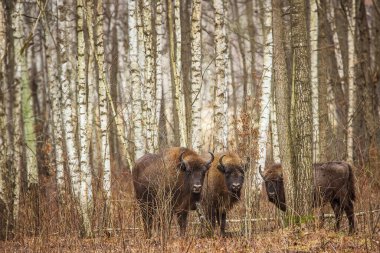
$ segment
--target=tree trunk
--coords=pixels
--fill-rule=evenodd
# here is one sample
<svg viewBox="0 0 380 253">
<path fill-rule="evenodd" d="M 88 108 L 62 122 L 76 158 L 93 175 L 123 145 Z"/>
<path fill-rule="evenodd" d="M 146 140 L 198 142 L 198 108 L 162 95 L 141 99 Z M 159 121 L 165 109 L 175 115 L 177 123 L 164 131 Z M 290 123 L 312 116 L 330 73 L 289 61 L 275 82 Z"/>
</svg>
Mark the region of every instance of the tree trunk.
<svg viewBox="0 0 380 253">
<path fill-rule="evenodd" d="M 292 222 L 301 222 L 300 218 L 311 213 L 312 207 L 312 180 L 313 178 L 312 169 L 312 101 L 310 79 L 310 53 L 307 33 L 306 14 L 305 2 L 301 0 L 293 0 L 291 3 L 291 14 L 292 34 L 291 38 L 293 54 L 291 114 L 292 158 L 292 167 L 291 174 L 286 177 L 289 179 L 290 189 L 293 189 L 293 194 L 290 198 L 290 212 L 292 216 L 297 215 Z"/>
<path fill-rule="evenodd" d="M 157 96 L 156 103 L 156 113 L 158 116 L 158 129 L 157 146 L 159 150 L 161 150 L 168 145 L 167 138 L 167 134 L 165 114 L 165 102 L 163 88 L 164 90 L 163 83 L 164 83 L 163 76 L 163 65 L 164 53 L 165 31 L 165 25 L 163 13 L 164 1 L 162 0 L 158 0 L 156 4 L 156 20 L 155 24 L 156 32 L 156 63 L 155 67 L 156 71 L 156 92 Z M 160 101 L 158 98 L 159 94 L 161 96 Z"/>
<path fill-rule="evenodd" d="M 5 99 L 5 87 L 6 85 L 5 80 L 6 70 L 5 61 L 7 44 L 6 38 L 7 34 L 5 14 L 4 15 L 6 7 L 4 3 L 0 1 L 0 34 L 3 34 L 0 37 L 0 240 L 6 240 L 7 238 L 8 223 L 7 206 L 8 201 L 6 193 L 7 181 L 7 149 L 8 145 L 7 140 L 6 126 L 7 118 L 6 120 Z"/>
<path fill-rule="evenodd" d="M 202 140 L 200 135 L 202 128 L 201 111 L 202 99 L 201 95 L 202 79 L 202 67 L 201 32 L 201 21 L 202 5 L 200 0 L 195 0 L 197 1 L 193 1 L 191 23 L 191 83 L 192 97 L 191 101 L 192 105 L 192 122 L 191 133 L 192 147 L 196 150 L 201 150 L 202 146 Z"/>
<path fill-rule="evenodd" d="M 146 115 L 145 119 L 147 139 L 146 141 L 147 145 L 147 152 L 154 152 L 155 150 L 154 144 L 156 143 L 157 132 L 156 123 L 156 110 L 154 101 L 156 96 L 155 87 L 154 62 L 153 40 L 152 29 L 152 3 L 148 0 L 143 0 L 143 22 L 144 34 L 145 56 L 145 65 L 144 74 L 145 78 L 144 87 L 144 92 L 145 96 L 144 101 L 144 112 Z"/>
<path fill-rule="evenodd" d="M 214 151 L 220 151 L 224 150 L 228 148 L 228 128 L 227 93 L 227 81 L 226 76 L 228 56 L 228 50 L 226 42 L 225 17 L 226 13 L 224 6 L 224 0 L 214 0 L 215 18 L 215 32 L 214 36 L 215 46 L 215 67 L 216 71 L 215 94 L 214 109 L 215 107 L 214 116 Z"/>
<path fill-rule="evenodd" d="M 103 41 L 104 41 L 103 29 L 104 17 L 103 2 L 102 0 L 98 0 L 96 8 L 95 32 L 96 36 L 96 59 L 98 66 L 99 73 L 98 76 L 99 91 L 98 95 L 99 103 L 99 116 L 101 136 L 101 161 L 103 161 L 102 168 L 103 166 L 103 175 L 102 182 L 104 195 L 105 207 L 106 212 L 104 215 L 103 220 L 107 228 L 108 224 L 110 221 L 110 213 L 109 213 L 112 209 L 110 205 L 111 193 L 111 171 L 110 148 L 109 125 L 109 121 L 108 117 L 109 109 L 107 98 L 107 84 L 106 67 L 104 63 L 105 62 L 104 45 Z M 95 10 L 87 9 L 87 14 Z M 86 28 L 90 29 L 90 25 Z"/>
<path fill-rule="evenodd" d="M 13 85 L 9 87 L 12 94 L 11 100 L 12 106 L 12 130 L 11 134 L 13 138 L 13 150 L 12 154 L 13 166 L 13 176 L 11 180 L 13 187 L 13 216 L 16 227 L 18 223 L 20 201 L 22 158 L 22 145 L 23 143 L 21 115 L 21 89 L 23 83 L 27 82 L 26 77 L 25 61 L 23 53 L 24 40 L 23 39 L 23 4 L 19 2 L 15 4 L 12 14 L 12 28 L 14 32 L 13 36 L 14 40 L 14 54 L 15 60 Z"/>
<path fill-rule="evenodd" d="M 356 101 L 356 97 L 355 72 L 356 53 L 355 46 L 355 37 L 356 21 L 355 23 L 356 9 L 355 0 L 351 0 L 351 7 L 346 9 L 347 17 L 349 25 L 349 29 L 347 34 L 348 46 L 348 113 L 347 124 L 348 122 L 347 131 L 347 161 L 353 164 L 354 158 L 354 121 Z"/>
<path fill-rule="evenodd" d="M 328 82 L 328 58 L 329 58 L 327 30 L 326 27 L 328 25 L 326 17 L 326 0 L 320 0 L 320 4 L 318 7 L 318 21 L 319 25 L 318 42 L 319 47 L 318 68 L 318 84 L 319 82 L 318 91 L 319 94 L 318 99 L 319 107 L 318 105 L 319 123 L 319 139 L 320 155 L 319 157 L 320 161 L 327 161 L 328 135 L 329 127 L 328 114 L 328 88 L 327 90 Z"/>
<path fill-rule="evenodd" d="M 320 151 L 319 147 L 320 143 L 319 138 L 319 112 L 318 105 L 319 107 L 318 98 L 319 98 L 318 89 L 319 84 L 318 81 L 318 23 L 318 19 L 317 6 L 320 2 L 317 0 L 310 0 L 310 29 L 309 33 L 310 39 L 310 52 L 311 58 L 310 62 L 311 70 L 310 69 L 311 75 L 312 99 L 312 107 L 313 129 L 313 162 L 316 162 L 320 160 Z"/>
<path fill-rule="evenodd" d="M 168 0 L 168 9 L 167 13 L 168 17 L 169 35 L 170 64 L 171 68 L 172 84 L 174 92 L 174 110 L 178 117 L 178 126 L 173 126 L 178 129 L 179 141 L 179 145 L 182 146 L 187 147 L 187 134 L 185 112 L 183 85 L 181 75 L 181 51 L 180 14 L 180 4 L 179 0 L 174 0 L 174 11 L 173 8 L 173 4 L 171 0 Z M 174 21 L 173 18 L 173 11 L 174 13 Z M 175 129 L 175 133 L 177 132 Z"/>
<path fill-rule="evenodd" d="M 358 60 L 356 76 L 357 77 L 356 84 L 360 86 L 363 90 L 362 96 L 364 116 L 364 120 L 367 132 L 364 138 L 365 142 L 363 147 L 364 153 L 364 161 L 370 166 L 380 154 L 380 147 L 378 146 L 380 142 L 380 133 L 378 109 L 377 101 L 378 102 L 376 87 L 373 82 L 371 70 L 372 70 L 371 62 L 370 41 L 371 43 L 367 19 L 366 7 L 363 1 L 359 1 L 357 8 L 358 8 L 357 16 L 355 16 L 358 28 L 358 36 L 356 36 L 355 48 L 357 49 L 357 56 Z"/>
<path fill-rule="evenodd" d="M 272 65 L 273 47 L 272 24 L 272 5 L 270 0 L 266 0 L 264 3 L 264 21 L 263 25 L 264 33 L 264 49 L 263 72 L 263 80 L 261 88 L 260 105 L 260 116 L 259 127 L 258 148 L 259 156 L 256 164 L 257 168 L 265 168 L 266 154 L 267 152 L 266 147 L 268 139 L 268 132 L 270 113 L 270 108 L 272 76 Z M 258 175 L 256 179 L 260 179 Z M 257 182 L 260 183 L 261 179 Z"/>
<path fill-rule="evenodd" d="M 83 234 L 87 237 L 92 234 L 91 223 L 90 217 L 91 217 L 90 211 L 92 204 L 92 176 L 89 164 L 88 136 L 87 133 L 88 128 L 87 101 L 87 89 L 86 78 L 85 55 L 84 24 L 84 2 L 80 0 L 77 3 L 77 18 L 78 16 L 77 27 L 78 40 L 77 73 L 78 97 L 77 96 L 78 112 L 79 141 L 80 145 L 79 151 L 80 171 L 80 196 L 79 203 L 81 207 L 83 227 Z"/>
<path fill-rule="evenodd" d="M 131 0 L 128 2 L 129 28 L 129 48 L 131 80 L 131 86 L 135 88 L 132 89 L 133 109 L 132 121 L 134 125 L 134 142 L 135 150 L 134 155 L 136 159 L 144 155 L 145 151 L 145 146 L 143 140 L 142 120 L 141 89 L 141 85 L 140 68 L 138 60 L 138 45 L 137 16 L 137 11 L 136 0 Z"/>
<path fill-rule="evenodd" d="M 287 66 L 284 44 L 285 41 L 284 36 L 284 27 L 282 18 L 283 14 L 281 10 L 281 0 L 273 0 L 273 50 L 274 56 L 273 63 L 274 79 L 276 84 L 274 88 L 274 94 L 276 109 L 278 132 L 280 155 L 280 159 L 282 164 L 285 177 L 286 178 L 285 183 L 287 191 L 285 192 L 287 201 L 290 200 L 294 190 L 292 187 L 290 173 L 292 169 L 291 158 L 292 160 L 291 147 L 290 100 L 289 86 Z"/>
</svg>

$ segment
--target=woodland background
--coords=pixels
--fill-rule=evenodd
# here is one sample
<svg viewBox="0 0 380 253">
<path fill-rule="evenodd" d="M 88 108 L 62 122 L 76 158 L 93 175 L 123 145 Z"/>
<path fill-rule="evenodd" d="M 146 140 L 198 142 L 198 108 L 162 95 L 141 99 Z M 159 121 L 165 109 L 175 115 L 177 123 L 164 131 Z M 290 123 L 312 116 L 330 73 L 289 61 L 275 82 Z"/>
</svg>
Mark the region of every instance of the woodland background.
<svg viewBox="0 0 380 253">
<path fill-rule="evenodd" d="M 180 249 L 194 251 L 201 249 L 247 251 L 265 249 L 276 251 L 288 249 L 374 251 L 379 249 L 380 220 L 378 195 L 380 182 L 380 0 L 309 0 L 216 0 L 212 1 L 188 0 L 26 0 L 20 1 L 2 0 L 0 8 L 0 239 L 9 241 L 0 243 L 7 250 L 35 250 L 100 251 L 106 249 L 130 251 Z M 235 150 L 243 157 L 250 157 L 250 168 L 246 175 L 243 200 L 230 216 L 229 228 L 233 236 L 228 242 L 218 238 L 196 238 L 201 230 L 195 214 L 190 227 L 191 241 L 176 238 L 176 231 L 167 240 L 159 236 L 151 241 L 138 240 L 143 234 L 133 194 L 130 173 L 135 160 L 147 152 L 157 152 L 169 146 L 186 146 L 205 154 L 209 151 Z M 298 229 L 284 229 L 283 218 L 260 192 L 261 182 L 257 169 L 273 162 L 283 162 L 290 204 L 299 216 L 311 213 L 311 163 L 331 160 L 347 160 L 355 166 L 359 199 L 356 203 L 359 234 L 351 237 L 337 233 L 320 231 L 309 233 L 312 221 Z M 77 235 L 99 238 L 82 240 Z M 296 200 L 290 192 L 299 193 Z"/>
</svg>

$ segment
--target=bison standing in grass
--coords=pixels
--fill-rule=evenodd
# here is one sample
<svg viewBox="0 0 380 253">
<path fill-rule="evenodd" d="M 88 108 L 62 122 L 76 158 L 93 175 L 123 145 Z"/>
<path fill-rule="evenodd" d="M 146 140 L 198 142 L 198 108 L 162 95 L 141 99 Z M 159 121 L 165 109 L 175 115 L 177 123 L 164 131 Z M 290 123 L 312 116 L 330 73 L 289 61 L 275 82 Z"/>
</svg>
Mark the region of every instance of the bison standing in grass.
<svg viewBox="0 0 380 253">
<path fill-rule="evenodd" d="M 190 149 L 175 147 L 164 150 L 161 154 L 147 154 L 137 160 L 132 173 L 135 194 L 141 209 L 145 232 L 148 238 L 151 234 L 153 216 L 156 212 L 158 207 L 164 205 L 170 208 L 169 213 L 177 215 L 180 228 L 180 234 L 184 235 L 186 230 L 188 211 L 195 210 L 195 202 L 199 201 L 200 199 L 205 174 L 209 168 L 214 158 L 211 152 L 211 159 L 207 161 Z"/>
<path fill-rule="evenodd" d="M 206 213 L 206 218 L 209 223 L 211 223 L 212 228 L 215 228 L 216 221 L 219 223 L 222 236 L 225 236 L 226 218 L 227 212 L 240 200 L 241 192 L 244 180 L 244 175 L 247 165 L 243 163 L 239 156 L 232 152 L 227 152 L 215 155 L 215 159 L 206 175 L 202 195 L 202 205 Z"/>
<path fill-rule="evenodd" d="M 349 233 L 354 232 L 355 228 L 354 214 L 355 188 L 355 184 L 354 177 L 351 165 L 345 162 L 327 162 L 325 163 L 318 163 L 313 165 L 314 173 L 314 207 L 321 207 L 329 202 L 334 211 L 336 222 L 335 229 L 339 230 L 343 212 L 345 210 L 349 224 Z M 269 201 L 275 204 L 281 211 L 286 211 L 286 204 L 282 168 L 281 164 L 274 164 L 263 172 L 259 171 L 264 180 Z M 321 210 L 321 222 L 323 222 L 323 214 Z"/>
</svg>

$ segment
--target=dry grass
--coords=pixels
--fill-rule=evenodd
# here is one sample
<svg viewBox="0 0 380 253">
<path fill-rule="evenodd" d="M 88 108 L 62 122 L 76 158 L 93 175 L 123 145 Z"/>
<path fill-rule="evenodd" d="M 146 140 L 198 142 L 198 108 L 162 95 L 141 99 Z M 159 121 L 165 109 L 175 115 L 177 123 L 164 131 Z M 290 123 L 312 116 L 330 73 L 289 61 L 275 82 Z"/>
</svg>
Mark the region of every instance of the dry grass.
<svg viewBox="0 0 380 253">
<path fill-rule="evenodd" d="M 288 230 L 289 229 L 280 230 L 282 229 L 271 232 L 267 232 L 256 234 L 250 239 L 238 236 L 232 236 L 225 238 L 217 237 L 201 237 L 193 235 L 184 238 L 180 238 L 175 235 L 168 242 L 164 251 L 169 252 L 195 252 L 199 253 L 204 252 L 380 252 L 380 234 L 374 235 L 362 234 L 349 236 L 344 233 L 336 233 L 331 231 L 325 230 L 310 231 L 306 229 Z M 75 237 L 57 236 L 51 236 L 47 238 L 37 237 L 31 237 L 18 241 L 4 242 L 0 244 L 0 248 L 2 252 L 162 252 L 163 250 L 158 238 L 148 239 L 141 239 L 143 234 L 139 233 L 135 236 L 117 235 L 110 237 L 99 237 L 91 239 L 79 239 Z"/>
<path fill-rule="evenodd" d="M 206 230 L 199 224 L 199 220 L 195 212 L 190 213 L 187 238 L 180 238 L 178 228 L 175 221 L 168 240 L 163 243 L 160 236 L 159 229 L 155 230 L 152 239 L 144 239 L 139 210 L 133 198 L 132 187 L 128 173 L 121 175 L 115 175 L 113 183 L 113 220 L 110 230 L 100 223 L 98 216 L 101 211 L 101 202 L 97 203 L 94 219 L 95 237 L 88 239 L 80 238 L 78 232 L 78 220 L 73 206 L 68 203 L 63 211 L 57 212 L 58 205 L 47 204 L 42 207 L 41 217 L 42 217 L 39 233 L 35 234 L 31 214 L 27 210 L 22 212 L 22 221 L 16 234 L 16 238 L 11 241 L 0 242 L 0 252 L 162 252 L 295 252 L 380 252 L 380 212 L 368 212 L 372 210 L 379 210 L 380 206 L 378 183 L 374 177 L 369 177 L 364 173 L 356 172 L 357 178 L 358 197 L 355 206 L 355 212 L 360 214 L 356 217 L 358 233 L 352 236 L 347 235 L 348 227 L 347 219 L 343 216 L 341 232 L 334 232 L 334 219 L 330 217 L 326 218 L 324 229 L 316 229 L 317 222 L 305 225 L 300 228 L 284 228 L 281 222 L 281 215 L 273 205 L 267 201 L 266 197 L 263 193 L 257 206 L 258 212 L 252 216 L 258 219 L 253 222 L 253 236 L 247 239 L 243 236 L 244 226 L 243 218 L 245 213 L 243 201 L 238 204 L 227 216 L 227 229 L 229 236 L 222 239 L 217 231 L 213 237 L 208 236 Z M 332 213 L 331 207 L 326 207 L 326 213 Z"/>
</svg>

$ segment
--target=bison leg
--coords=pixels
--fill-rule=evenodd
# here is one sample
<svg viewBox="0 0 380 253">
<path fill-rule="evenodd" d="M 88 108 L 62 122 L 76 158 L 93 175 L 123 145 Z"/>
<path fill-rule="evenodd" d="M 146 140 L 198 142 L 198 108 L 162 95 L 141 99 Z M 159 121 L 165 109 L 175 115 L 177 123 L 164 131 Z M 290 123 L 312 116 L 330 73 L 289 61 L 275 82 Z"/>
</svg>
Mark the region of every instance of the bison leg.
<svg viewBox="0 0 380 253">
<path fill-rule="evenodd" d="M 336 220 L 335 230 L 338 231 L 339 231 L 340 227 L 340 225 L 342 217 L 342 207 L 340 201 L 338 199 L 334 199 L 331 201 L 331 205 L 334 211 L 335 216 Z"/>
<path fill-rule="evenodd" d="M 222 211 L 221 216 L 221 222 L 220 224 L 221 234 L 224 238 L 225 234 L 226 222 L 226 211 Z"/>
<path fill-rule="evenodd" d="M 211 207 L 209 207 L 207 211 L 207 220 L 210 224 L 208 225 L 211 225 L 212 229 L 214 229 L 216 225 L 216 216 L 217 216 L 215 208 Z"/>
<path fill-rule="evenodd" d="M 344 209 L 347 216 L 347 217 L 349 224 L 349 234 L 352 234 L 355 230 L 355 222 L 354 211 L 354 207 L 352 201 L 349 200 L 347 204 L 345 205 Z"/>
<path fill-rule="evenodd" d="M 180 229 L 180 236 L 184 236 L 186 231 L 187 222 L 188 212 L 186 211 L 182 211 L 178 213 L 177 216 Z"/>
</svg>

